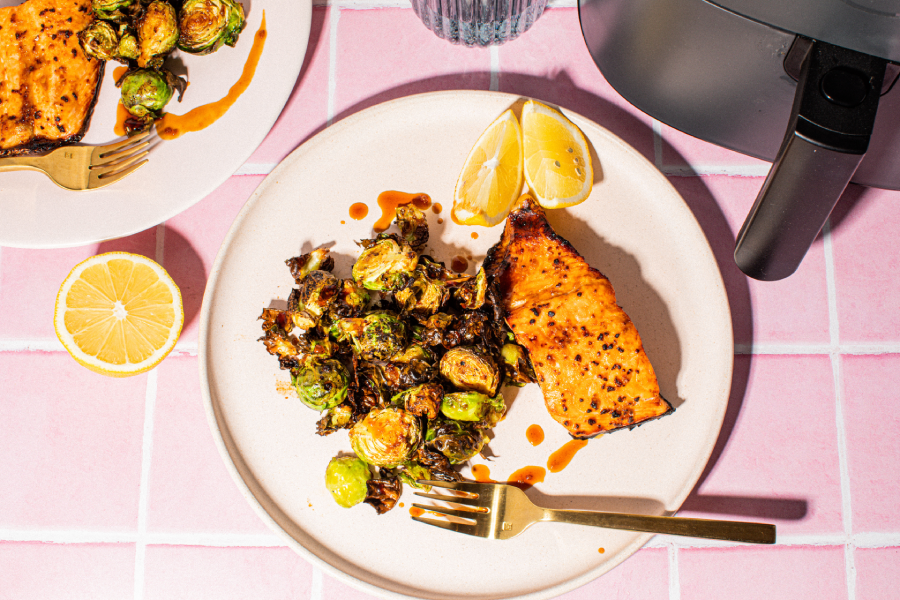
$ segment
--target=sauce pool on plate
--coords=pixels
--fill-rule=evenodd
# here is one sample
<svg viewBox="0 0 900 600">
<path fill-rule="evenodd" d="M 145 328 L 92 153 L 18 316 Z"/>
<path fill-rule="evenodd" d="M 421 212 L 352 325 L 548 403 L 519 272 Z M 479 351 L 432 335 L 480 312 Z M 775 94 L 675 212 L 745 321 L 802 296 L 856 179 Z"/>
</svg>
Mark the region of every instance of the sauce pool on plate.
<svg viewBox="0 0 900 600">
<path fill-rule="evenodd" d="M 551 454 L 546 465 L 551 473 L 556 473 L 563 470 L 570 462 L 574 457 L 577 452 L 587 445 L 588 440 L 571 440 L 565 444 L 558 450 Z"/>
<path fill-rule="evenodd" d="M 532 446 L 536 446 L 542 443 L 544 439 L 544 433 L 541 425 L 533 424 L 526 429 L 526 439 Z"/>
<path fill-rule="evenodd" d="M 364 218 L 368 215 L 368 206 L 364 203 L 358 202 L 351 205 L 349 211 L 349 215 L 352 219 L 356 220 L 360 220 Z"/>
<path fill-rule="evenodd" d="M 384 231 L 389 227 L 395 216 L 397 207 L 401 205 L 410 204 L 423 211 L 432 206 L 431 199 L 427 194 L 421 193 L 409 193 L 391 190 L 382 192 L 377 198 L 377 202 L 382 211 L 382 215 L 373 226 L 374 231 L 380 233 Z"/>
</svg>

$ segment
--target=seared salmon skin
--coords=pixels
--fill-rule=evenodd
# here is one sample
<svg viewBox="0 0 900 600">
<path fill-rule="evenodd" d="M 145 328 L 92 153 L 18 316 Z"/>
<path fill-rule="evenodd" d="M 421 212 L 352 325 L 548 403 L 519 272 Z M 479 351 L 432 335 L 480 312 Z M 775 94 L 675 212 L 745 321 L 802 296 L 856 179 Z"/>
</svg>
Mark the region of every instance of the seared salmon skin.
<svg viewBox="0 0 900 600">
<path fill-rule="evenodd" d="M 501 239 L 489 252 L 484 264 L 485 270 L 497 288 L 506 319 L 518 342 L 527 350 L 550 415 L 567 429 L 573 437 L 582 439 L 623 428 L 629 428 L 672 412 L 674 408 L 661 396 L 655 372 L 644 350 L 636 327 L 618 304 L 611 283 L 602 273 L 591 267 L 569 242 L 554 232 L 539 205 L 527 195 L 518 200 L 508 218 Z"/>
<path fill-rule="evenodd" d="M 91 0 L 29 0 L 16 6 L 0 8 L 0 157 L 41 152 L 81 140 L 85 133 L 98 95 L 104 68 L 103 61 L 87 57 L 80 46 L 78 33 L 92 21 Z"/>
</svg>

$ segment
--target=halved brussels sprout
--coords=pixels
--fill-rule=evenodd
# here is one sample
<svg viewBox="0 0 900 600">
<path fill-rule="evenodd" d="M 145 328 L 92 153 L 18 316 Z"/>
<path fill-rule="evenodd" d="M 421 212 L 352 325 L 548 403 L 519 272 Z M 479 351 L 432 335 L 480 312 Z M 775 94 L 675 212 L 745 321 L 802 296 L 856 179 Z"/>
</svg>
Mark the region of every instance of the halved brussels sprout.
<svg viewBox="0 0 900 600">
<path fill-rule="evenodd" d="M 392 356 L 404 348 L 406 344 L 407 333 L 404 323 L 391 313 L 385 312 L 373 312 L 364 317 L 342 319 L 335 324 L 334 328 L 339 340 L 345 337 L 349 337 L 353 345 L 354 351 L 358 357 L 365 360 L 378 359 L 384 360 Z"/>
<path fill-rule="evenodd" d="M 396 395 L 391 398 L 391 403 L 397 405 L 403 406 L 407 411 L 415 415 L 425 417 L 432 419 L 436 418 L 438 413 L 441 409 L 444 396 L 444 391 L 441 384 L 431 382 L 418 385 L 402 392 Z"/>
<path fill-rule="evenodd" d="M 134 12 L 140 9 L 140 5 L 139 0 L 92 0 L 92 8 L 94 13 L 99 19 L 113 21 L 119 21 L 129 16 Z"/>
<path fill-rule="evenodd" d="M 409 204 L 398 206 L 396 210 L 396 221 L 401 232 L 401 236 L 413 249 L 421 249 L 427 242 L 429 238 L 429 233 L 427 221 L 424 213 L 414 206 Z"/>
<path fill-rule="evenodd" d="M 356 457 L 334 457 L 327 466 L 325 476 L 325 485 L 337 504 L 345 508 L 349 508 L 362 502 L 368 494 L 367 482 L 372 478 L 370 467 L 363 461 Z"/>
<path fill-rule="evenodd" d="M 325 248 L 317 248 L 309 253 L 288 259 L 285 261 L 296 283 L 300 284 L 307 274 L 315 270 L 332 271 L 334 267 L 334 259 L 329 254 L 329 249 Z"/>
<path fill-rule="evenodd" d="M 167 70 L 143 69 L 131 69 L 116 83 L 121 89 L 121 102 L 131 115 L 137 119 L 146 128 L 155 120 L 162 116 L 163 110 L 176 91 L 183 92 L 186 82 Z"/>
<path fill-rule="evenodd" d="M 465 462 L 479 453 L 487 442 L 487 438 L 481 429 L 473 424 L 469 424 L 454 420 L 444 420 L 432 423 L 427 433 L 426 439 L 429 446 L 440 452 L 453 464 L 459 464 Z"/>
<path fill-rule="evenodd" d="M 298 305 L 296 309 L 305 311 L 317 319 L 321 317 L 332 303 L 339 292 L 340 283 L 330 272 L 319 270 L 312 270 L 301 281 L 297 298 Z"/>
<path fill-rule="evenodd" d="M 500 375 L 499 368 L 489 354 L 475 347 L 460 346 L 451 349 L 445 353 L 440 362 L 440 374 L 455 386 L 464 390 L 477 391 L 489 396 L 494 396 L 500 383 Z"/>
<path fill-rule="evenodd" d="M 534 373 L 524 348 L 514 343 L 507 343 L 502 346 L 500 353 L 501 358 L 504 362 L 507 383 L 520 387 L 527 383 L 534 382 Z"/>
<path fill-rule="evenodd" d="M 397 467 L 407 461 L 421 441 L 422 435 L 419 419 L 414 415 L 402 409 L 391 407 L 371 410 L 364 419 L 355 424 L 349 431 L 350 444 L 357 456 L 369 464 L 389 468 Z"/>
<path fill-rule="evenodd" d="M 332 317 L 337 318 L 357 317 L 362 315 L 369 303 L 371 298 L 369 292 L 357 284 L 351 279 L 340 280 L 340 288 L 334 302 L 332 304 L 330 310 Z"/>
<path fill-rule="evenodd" d="M 462 421 L 479 422 L 484 420 L 491 412 L 500 415 L 495 419 L 491 419 L 490 427 L 494 425 L 505 412 L 505 404 L 502 394 L 492 398 L 478 392 L 467 391 L 445 394 L 442 399 L 440 412 L 448 418 Z"/>
<path fill-rule="evenodd" d="M 119 37 L 116 60 L 127 64 L 131 61 L 136 61 L 140 55 L 140 47 L 136 35 L 123 24 L 120 26 Z"/>
<path fill-rule="evenodd" d="M 350 424 L 354 414 L 354 408 L 346 401 L 324 412 L 324 416 L 317 422 L 316 433 L 321 436 L 328 435 L 340 429 L 347 428 Z"/>
<path fill-rule="evenodd" d="M 348 395 L 349 375 L 346 368 L 338 361 L 333 359 L 309 358 L 300 362 L 300 366 L 292 371 L 292 383 L 301 401 L 314 410 L 321 411 L 331 408 L 341 403 Z"/>
<path fill-rule="evenodd" d="M 172 5 L 163 0 L 153 0 L 146 7 L 136 22 L 137 37 L 140 53 L 137 59 L 138 67 L 144 67 L 157 68 L 161 67 L 165 56 L 174 50 L 179 35 L 177 14 Z"/>
<path fill-rule="evenodd" d="M 412 343 L 397 354 L 390 357 L 390 362 L 401 363 L 409 363 L 415 361 L 419 361 L 431 364 L 435 363 L 435 354 L 428 348 L 420 343 Z"/>
<path fill-rule="evenodd" d="M 439 281 L 432 280 L 420 272 L 416 272 L 403 288 L 395 292 L 395 298 L 404 311 L 414 313 L 421 318 L 436 314 L 446 302 L 450 295 L 446 285 Z"/>
<path fill-rule="evenodd" d="M 113 60 L 118 56 L 119 37 L 115 28 L 106 21 L 94 20 L 85 28 L 77 36 L 86 55 L 104 61 Z"/>
<path fill-rule="evenodd" d="M 384 238 L 377 241 L 361 253 L 352 268 L 352 276 L 355 282 L 370 290 L 377 291 L 391 291 L 399 289 L 411 276 L 418 262 L 418 254 L 405 243 L 398 243 L 394 238 Z"/>
<path fill-rule="evenodd" d="M 180 34 L 178 41 L 178 47 L 185 52 L 201 55 L 212 53 L 224 44 L 233 47 L 246 24 L 243 8 L 241 4 L 233 0 L 184 0 L 179 19 Z"/>
<path fill-rule="evenodd" d="M 455 291 L 455 295 L 462 308 L 470 310 L 474 310 L 479 308 L 484 305 L 487 287 L 487 280 L 485 272 L 483 268 L 480 267 L 475 277 L 465 282 Z"/>
</svg>

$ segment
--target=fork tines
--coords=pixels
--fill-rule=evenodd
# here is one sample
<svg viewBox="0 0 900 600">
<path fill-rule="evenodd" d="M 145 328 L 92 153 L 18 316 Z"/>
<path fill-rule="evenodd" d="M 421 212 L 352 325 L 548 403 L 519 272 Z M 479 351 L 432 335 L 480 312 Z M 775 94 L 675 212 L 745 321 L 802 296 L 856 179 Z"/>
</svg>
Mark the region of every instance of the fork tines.
<svg viewBox="0 0 900 600">
<path fill-rule="evenodd" d="M 110 178 L 116 180 L 125 176 L 149 161 L 145 158 L 149 153 L 150 142 L 145 139 L 151 134 L 147 132 L 143 132 L 120 142 L 97 148 L 93 154 L 90 168 L 92 176 L 102 180 Z"/>
</svg>

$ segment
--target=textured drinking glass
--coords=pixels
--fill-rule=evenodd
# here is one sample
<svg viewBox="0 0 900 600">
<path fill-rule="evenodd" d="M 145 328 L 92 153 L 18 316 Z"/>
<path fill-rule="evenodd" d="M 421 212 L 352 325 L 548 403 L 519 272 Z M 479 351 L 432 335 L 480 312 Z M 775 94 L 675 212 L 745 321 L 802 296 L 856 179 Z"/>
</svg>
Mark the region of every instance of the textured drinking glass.
<svg viewBox="0 0 900 600">
<path fill-rule="evenodd" d="M 412 0 L 412 6 L 423 23 L 438 36 L 456 44 L 463 44 L 467 46 L 487 46 L 501 43 L 514 39 L 530 28 L 544 10 L 548 0 Z"/>
</svg>

